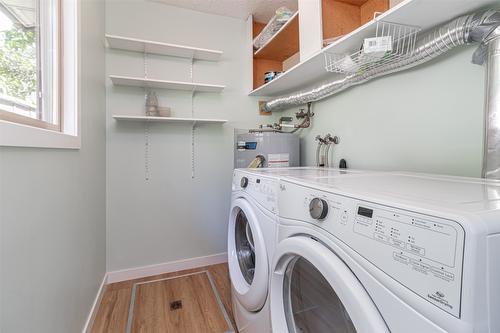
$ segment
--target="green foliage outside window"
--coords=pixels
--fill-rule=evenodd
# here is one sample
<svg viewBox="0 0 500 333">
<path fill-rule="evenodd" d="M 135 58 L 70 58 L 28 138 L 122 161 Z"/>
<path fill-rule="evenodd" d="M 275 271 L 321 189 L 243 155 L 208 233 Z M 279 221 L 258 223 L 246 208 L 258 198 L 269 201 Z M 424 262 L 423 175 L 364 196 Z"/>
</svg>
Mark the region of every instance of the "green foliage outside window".
<svg viewBox="0 0 500 333">
<path fill-rule="evenodd" d="M 36 35 L 34 29 L 26 29 L 15 26 L 9 30 L 0 32 L 0 93 L 21 99 L 30 104 L 36 105 L 37 79 L 37 66 Z"/>
</svg>

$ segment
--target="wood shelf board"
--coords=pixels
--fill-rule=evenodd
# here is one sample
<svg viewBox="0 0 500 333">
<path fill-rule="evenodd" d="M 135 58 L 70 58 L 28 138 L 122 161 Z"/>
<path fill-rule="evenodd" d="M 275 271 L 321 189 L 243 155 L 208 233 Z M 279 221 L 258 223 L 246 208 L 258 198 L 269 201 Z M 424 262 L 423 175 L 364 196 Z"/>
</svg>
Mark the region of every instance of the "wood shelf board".
<svg viewBox="0 0 500 333">
<path fill-rule="evenodd" d="M 338 0 L 322 0 L 322 13 L 323 39 L 329 39 L 335 37 L 342 36 L 351 32 L 363 25 L 374 19 L 374 13 L 382 13 L 388 10 L 390 5 L 388 0 L 366 0 L 360 5 L 352 4 L 354 3 Z"/>
<path fill-rule="evenodd" d="M 337 0 L 335 1 L 342 2 L 348 4 L 357 6 L 361 6 L 371 0 Z"/>
<path fill-rule="evenodd" d="M 152 88 L 157 88 L 175 90 L 189 91 L 210 92 L 221 92 L 226 86 L 219 85 L 207 84 L 191 82 L 173 81 L 166 80 L 148 79 L 143 78 L 122 76 L 114 75 L 109 76 L 112 81 L 114 85 L 123 86 L 143 87 Z"/>
<path fill-rule="evenodd" d="M 168 117 L 158 117 L 138 116 L 113 115 L 114 120 L 128 121 L 143 122 L 158 122 L 167 123 L 202 124 L 222 124 L 227 122 L 229 120 L 219 119 L 214 119 L 192 118 Z"/>
<path fill-rule="evenodd" d="M 361 25 L 361 11 L 359 6 L 335 0 L 322 0 L 322 15 L 323 39 L 327 39 L 344 35 L 350 33 Z"/>
<path fill-rule="evenodd" d="M 143 53 L 163 55 L 209 61 L 218 61 L 223 53 L 222 51 L 200 48 L 189 46 L 166 43 L 140 39 L 126 37 L 113 35 L 105 35 L 106 39 L 110 48 L 131 51 Z"/>
<path fill-rule="evenodd" d="M 324 68 L 324 53 L 328 52 L 338 54 L 351 53 L 359 49 L 363 40 L 374 35 L 377 21 L 384 21 L 421 27 L 423 31 L 445 23 L 457 17 L 485 7 L 497 4 L 497 0 L 478 0 L 474 1 L 462 0 L 438 1 L 416 0 L 406 0 L 387 11 L 376 18 L 341 38 L 290 69 L 274 80 L 250 92 L 249 96 L 264 96 L 273 97 L 300 90 L 312 85 L 318 85 L 321 81 L 334 79 L 338 75 L 326 72 Z"/>
<path fill-rule="evenodd" d="M 260 34 L 266 25 L 266 24 L 254 21 L 253 20 L 252 33 L 252 40 L 256 38 L 258 34 Z"/>
<path fill-rule="evenodd" d="M 283 61 L 287 59 L 299 51 L 299 25 L 298 12 L 296 12 L 284 26 L 264 45 L 253 54 L 255 58 Z"/>
</svg>

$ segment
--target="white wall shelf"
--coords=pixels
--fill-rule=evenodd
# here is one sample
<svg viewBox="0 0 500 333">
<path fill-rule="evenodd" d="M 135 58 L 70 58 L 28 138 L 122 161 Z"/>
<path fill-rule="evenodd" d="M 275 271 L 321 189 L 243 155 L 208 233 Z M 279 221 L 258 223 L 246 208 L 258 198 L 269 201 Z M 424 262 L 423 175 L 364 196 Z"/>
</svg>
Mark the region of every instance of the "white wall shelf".
<svg viewBox="0 0 500 333">
<path fill-rule="evenodd" d="M 327 73 L 324 68 L 325 64 L 324 53 L 328 52 L 338 54 L 349 54 L 359 49 L 364 39 L 374 35 L 376 27 L 376 21 L 371 21 L 306 59 L 290 69 L 275 79 L 250 92 L 249 96 L 277 96 L 292 92 L 334 77 L 336 75 L 343 77 L 338 74 Z M 439 1 L 417 0 L 406 0 L 376 18 L 376 20 L 421 27 L 423 31 L 444 23 L 456 17 L 484 7 L 498 5 L 498 0 L 457 0 Z"/>
<path fill-rule="evenodd" d="M 214 61 L 219 61 L 223 52 L 216 50 L 206 49 L 188 46 L 172 44 L 140 39 L 131 38 L 113 35 L 106 35 L 106 39 L 110 48 L 131 51 L 152 54 L 163 55 L 186 58 L 199 60 Z"/>
<path fill-rule="evenodd" d="M 227 120 L 221 119 L 213 119 L 191 118 L 165 117 L 159 117 L 137 116 L 113 115 L 114 120 L 124 121 L 147 122 L 159 122 L 163 123 L 184 124 L 190 124 L 194 125 L 203 124 L 222 124 L 227 122 Z"/>
<path fill-rule="evenodd" d="M 112 81 L 114 85 L 121 86 L 143 87 L 150 88 L 158 88 L 165 89 L 186 91 L 209 92 L 220 92 L 226 87 L 222 85 L 205 84 L 192 82 L 189 82 L 151 79 L 136 77 L 121 76 L 115 75 L 111 75 L 109 76 Z"/>
</svg>

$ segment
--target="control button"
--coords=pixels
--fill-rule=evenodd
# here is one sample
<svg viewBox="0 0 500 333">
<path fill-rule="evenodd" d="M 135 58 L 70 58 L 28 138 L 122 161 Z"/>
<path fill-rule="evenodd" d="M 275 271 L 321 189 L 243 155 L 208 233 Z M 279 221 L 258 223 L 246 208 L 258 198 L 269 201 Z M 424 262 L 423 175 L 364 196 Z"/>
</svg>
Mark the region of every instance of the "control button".
<svg viewBox="0 0 500 333">
<path fill-rule="evenodd" d="M 425 256 L 425 249 L 415 245 L 411 244 L 406 244 L 408 252 L 409 251 L 418 254 L 422 256 Z"/>
<path fill-rule="evenodd" d="M 313 219 L 321 220 L 325 218 L 327 216 L 328 212 L 328 203 L 324 200 L 319 198 L 315 198 L 310 201 L 309 208 L 309 210 L 310 214 Z"/>
<path fill-rule="evenodd" d="M 378 240 L 382 242 L 387 242 L 387 237 L 383 235 L 378 233 L 374 233 L 373 236 L 375 240 Z"/>
<path fill-rule="evenodd" d="M 453 281 L 454 279 L 454 274 L 443 269 L 442 268 L 440 269 L 437 267 L 431 266 L 431 271 L 435 277 L 441 278 L 442 279 L 446 281 Z"/>
<path fill-rule="evenodd" d="M 390 238 L 390 242 L 393 246 L 403 249 L 405 249 L 405 243 L 403 241 L 396 239 L 392 237 Z"/>
<path fill-rule="evenodd" d="M 401 263 L 408 264 L 410 259 L 409 257 L 399 253 L 395 252 L 393 252 L 393 256 L 394 260 L 401 262 Z"/>
<path fill-rule="evenodd" d="M 420 261 L 414 259 L 410 259 L 410 261 L 414 269 L 421 272 L 426 273 L 430 270 L 430 266 Z"/>
<path fill-rule="evenodd" d="M 361 218 L 358 216 L 356 218 L 356 223 L 361 225 L 364 226 L 368 227 L 371 226 L 372 222 L 372 220 L 371 219 Z"/>
<path fill-rule="evenodd" d="M 248 184 L 249 181 L 247 177 L 242 177 L 240 182 L 240 186 L 243 188 L 245 188 L 249 185 Z"/>
<path fill-rule="evenodd" d="M 341 223 L 344 225 L 346 225 L 348 220 L 348 213 L 344 211 L 342 215 L 341 216 Z"/>
</svg>

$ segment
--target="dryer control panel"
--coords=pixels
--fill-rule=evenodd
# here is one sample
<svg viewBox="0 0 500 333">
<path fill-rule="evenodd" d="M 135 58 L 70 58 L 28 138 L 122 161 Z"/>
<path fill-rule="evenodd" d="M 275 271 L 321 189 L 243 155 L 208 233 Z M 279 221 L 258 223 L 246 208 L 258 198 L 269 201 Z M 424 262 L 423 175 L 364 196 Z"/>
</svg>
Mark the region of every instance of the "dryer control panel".
<svg viewBox="0 0 500 333">
<path fill-rule="evenodd" d="M 243 191 L 254 199 L 266 209 L 277 215 L 278 205 L 277 195 L 278 191 L 278 180 L 266 178 L 235 171 L 233 178 L 232 191 Z"/>
<path fill-rule="evenodd" d="M 456 317 L 460 317 L 462 277 L 462 267 L 465 233 L 461 225 L 455 221 L 437 216 L 428 215 L 395 207 L 324 192 L 290 183 L 283 183 L 279 205 L 280 217 L 308 222 L 326 231 L 328 236 L 335 237 L 399 283 L 427 301 Z M 319 198 L 328 205 L 328 215 L 322 219 L 314 219 L 310 213 L 310 203 Z"/>
</svg>

